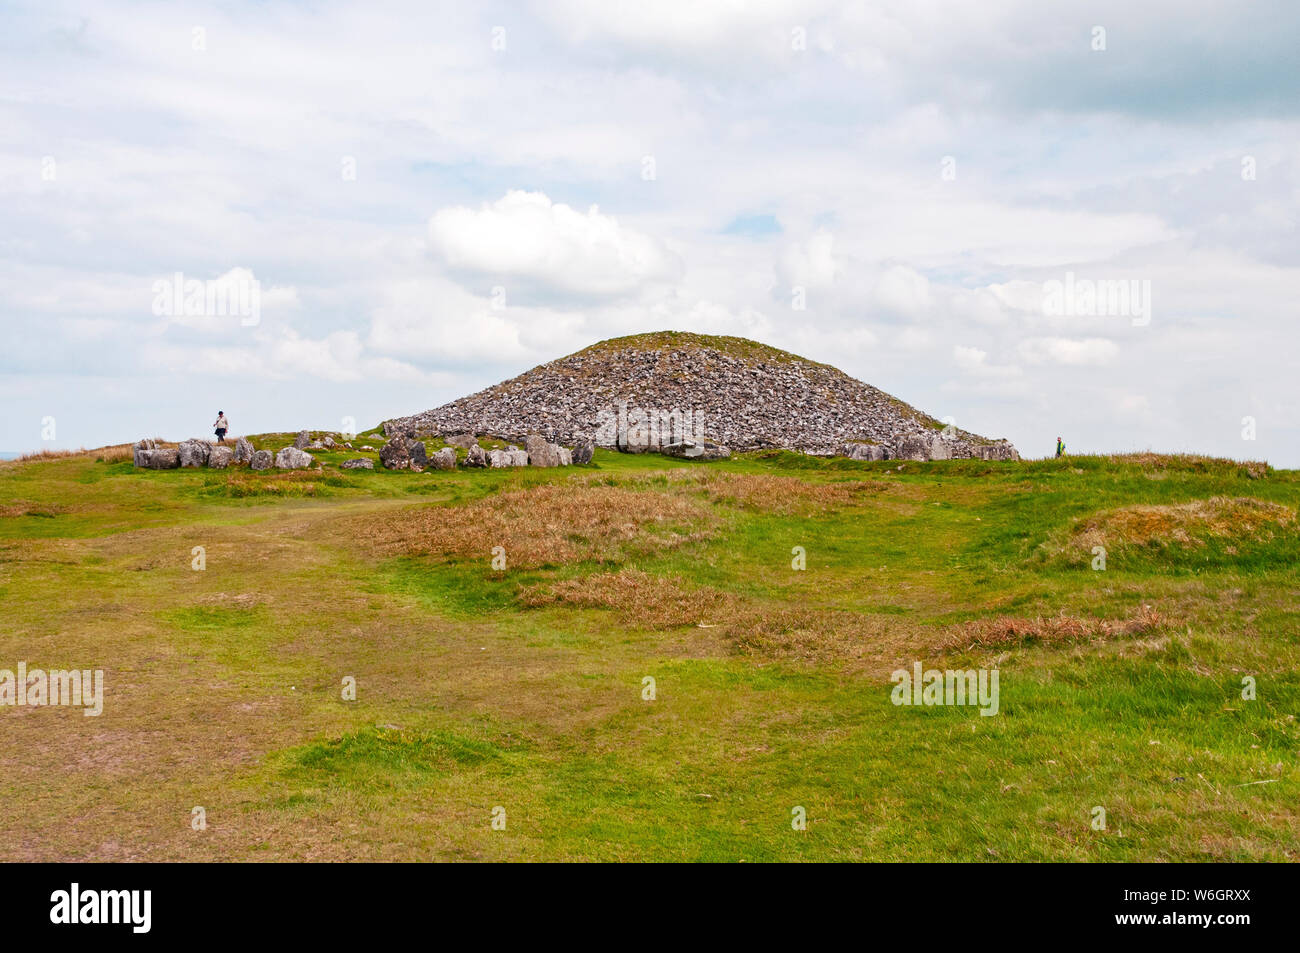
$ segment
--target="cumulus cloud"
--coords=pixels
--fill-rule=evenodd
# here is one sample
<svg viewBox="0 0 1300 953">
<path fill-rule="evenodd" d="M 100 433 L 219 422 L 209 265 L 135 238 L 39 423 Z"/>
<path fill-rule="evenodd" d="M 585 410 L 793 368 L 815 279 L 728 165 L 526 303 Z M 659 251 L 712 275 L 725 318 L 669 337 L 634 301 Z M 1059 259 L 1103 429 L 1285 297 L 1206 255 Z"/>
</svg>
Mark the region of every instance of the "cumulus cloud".
<svg viewBox="0 0 1300 953">
<path fill-rule="evenodd" d="M 510 190 L 499 200 L 476 209 L 458 206 L 439 210 L 428 223 L 431 248 L 452 268 L 505 279 L 518 278 L 573 295 L 600 297 L 625 295 L 643 289 L 647 284 L 673 280 L 680 272 L 680 261 L 657 239 L 620 225 L 617 219 L 592 206 L 584 213 L 552 200 L 544 193 Z"/>
<path fill-rule="evenodd" d="M 1037 337 L 1026 339 L 1019 344 L 1018 352 L 1022 359 L 1033 364 L 1052 363 L 1079 366 L 1098 366 L 1110 363 L 1120 351 L 1114 341 L 1102 338 L 1075 339 L 1059 337 Z"/>
</svg>

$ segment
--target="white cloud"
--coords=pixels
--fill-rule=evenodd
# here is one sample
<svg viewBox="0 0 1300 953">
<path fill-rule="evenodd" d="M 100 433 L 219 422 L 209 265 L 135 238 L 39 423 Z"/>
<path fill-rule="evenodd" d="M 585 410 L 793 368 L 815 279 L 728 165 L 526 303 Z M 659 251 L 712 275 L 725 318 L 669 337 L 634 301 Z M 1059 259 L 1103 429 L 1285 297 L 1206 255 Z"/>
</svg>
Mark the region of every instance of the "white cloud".
<svg viewBox="0 0 1300 953">
<path fill-rule="evenodd" d="M 1119 354 L 1119 348 L 1114 341 L 1102 338 L 1075 339 L 1058 337 L 1039 337 L 1022 340 L 1017 350 L 1021 358 L 1031 364 L 1052 363 L 1079 366 L 1098 366 L 1110 363 Z"/>
<path fill-rule="evenodd" d="M 462 269 L 500 278 L 508 284 L 509 278 L 520 278 L 557 290 L 585 296 L 618 296 L 640 290 L 650 283 L 673 280 L 680 272 L 680 262 L 660 241 L 620 225 L 616 219 L 591 206 L 585 214 L 561 203 L 554 203 L 543 193 L 512 190 L 500 199 L 477 210 L 464 207 L 443 208 L 432 217 L 428 228 L 432 248 L 452 269 Z"/>
</svg>

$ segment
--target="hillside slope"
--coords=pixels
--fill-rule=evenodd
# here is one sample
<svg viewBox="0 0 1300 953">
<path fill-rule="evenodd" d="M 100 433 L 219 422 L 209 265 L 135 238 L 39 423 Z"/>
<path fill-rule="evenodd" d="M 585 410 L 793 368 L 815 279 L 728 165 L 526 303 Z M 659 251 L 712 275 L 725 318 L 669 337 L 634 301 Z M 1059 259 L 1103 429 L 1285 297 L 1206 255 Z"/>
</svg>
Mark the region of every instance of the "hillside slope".
<svg viewBox="0 0 1300 953">
<path fill-rule="evenodd" d="M 518 439 L 532 431 L 569 444 L 580 434 L 592 434 L 601 446 L 615 446 L 610 422 L 621 413 L 635 415 L 636 411 L 682 411 L 706 438 L 739 451 L 778 447 L 818 454 L 842 453 L 846 443 L 860 442 L 881 447 L 891 456 L 907 456 L 908 445 L 930 447 L 945 425 L 884 392 L 831 367 L 745 338 L 661 332 L 611 339 L 534 368 L 514 378 L 429 411 L 385 422 L 385 432 L 440 436 L 468 432 Z M 1016 455 L 1010 445 L 954 428 L 945 432 L 940 452 L 955 457 Z"/>
</svg>

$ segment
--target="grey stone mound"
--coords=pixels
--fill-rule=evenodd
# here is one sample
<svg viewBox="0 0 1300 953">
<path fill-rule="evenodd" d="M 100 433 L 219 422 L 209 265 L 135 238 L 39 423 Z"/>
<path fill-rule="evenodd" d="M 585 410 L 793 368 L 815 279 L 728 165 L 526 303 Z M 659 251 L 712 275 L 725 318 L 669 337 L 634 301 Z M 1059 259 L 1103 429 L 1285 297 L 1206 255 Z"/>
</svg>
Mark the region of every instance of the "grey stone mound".
<svg viewBox="0 0 1300 953">
<path fill-rule="evenodd" d="M 744 339 L 664 332 L 608 341 L 532 369 L 515 378 L 431 410 L 385 422 L 384 432 L 452 437 L 467 434 L 491 434 L 518 442 L 531 433 L 577 449 L 579 435 L 594 434 L 594 445 L 638 452 L 684 442 L 710 442 L 738 451 L 783 448 L 819 455 L 839 455 L 847 443 L 862 440 L 892 453 L 909 439 L 924 438 L 924 444 L 909 444 L 911 454 L 947 454 L 953 458 L 985 456 L 988 439 L 953 427 L 939 449 L 931 444 L 940 422 L 903 402 L 835 368 Z M 990 459 L 1010 459 L 1011 449 L 992 451 Z M 646 430 L 654 434 L 648 443 L 633 438 Z"/>
</svg>

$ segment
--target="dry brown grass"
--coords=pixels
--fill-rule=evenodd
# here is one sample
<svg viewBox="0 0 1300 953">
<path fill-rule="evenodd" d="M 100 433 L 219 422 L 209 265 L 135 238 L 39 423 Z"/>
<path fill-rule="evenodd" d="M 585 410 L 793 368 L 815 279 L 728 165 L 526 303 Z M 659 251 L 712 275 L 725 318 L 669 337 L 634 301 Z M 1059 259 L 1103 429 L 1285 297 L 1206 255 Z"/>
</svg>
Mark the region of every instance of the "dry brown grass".
<svg viewBox="0 0 1300 953">
<path fill-rule="evenodd" d="M 24 500 L 15 500 L 5 504 L 0 504 L 0 518 L 8 518 L 26 516 L 37 516 L 50 517 L 66 511 L 66 507 L 60 505 L 48 503 L 42 503 Z"/>
<path fill-rule="evenodd" d="M 1267 475 L 1269 467 L 1265 461 L 1238 461 L 1230 459 L 1196 454 L 1161 454 L 1150 452 L 1135 452 L 1131 453 L 1106 455 L 1104 459 L 1113 464 L 1129 464 L 1161 470 L 1188 470 L 1205 471 L 1211 469 L 1227 467 L 1239 467 L 1251 478 L 1261 478 Z"/>
<path fill-rule="evenodd" d="M 647 628 L 663 629 L 686 625 L 709 624 L 708 620 L 731 614 L 737 600 L 720 590 L 704 587 L 690 587 L 677 577 L 655 576 L 636 569 L 624 569 L 617 572 L 596 573 L 554 583 L 523 587 L 518 597 L 521 604 L 531 608 L 561 604 L 587 608 L 616 609 L 622 618 Z"/>
<path fill-rule="evenodd" d="M 1082 618 L 1066 615 L 1030 618 L 1004 617 L 974 620 L 955 627 L 953 635 L 939 646 L 941 651 L 953 651 L 983 647 L 1013 646 L 1028 643 L 1057 644 L 1093 640 L 1107 640 L 1146 634 L 1157 631 L 1165 625 L 1165 619 L 1149 606 L 1143 605 L 1128 619 L 1111 620 Z"/>
<path fill-rule="evenodd" d="M 617 485 L 629 487 L 660 485 L 702 491 L 709 502 L 736 508 L 788 515 L 813 515 L 864 503 L 884 492 L 898 493 L 904 490 L 897 485 L 873 480 L 857 480 L 830 482 L 810 482 L 797 477 L 760 474 L 743 474 L 706 470 L 697 471 L 679 469 L 638 475 L 614 481 L 604 476 L 587 477 L 584 481 L 587 485 Z"/>
<path fill-rule="evenodd" d="M 590 560 L 611 560 L 627 555 L 656 552 L 710 536 L 718 519 L 702 502 L 684 495 L 635 490 L 620 486 L 584 485 L 575 482 L 562 485 L 545 485 L 505 492 L 460 507 L 434 506 L 402 511 L 381 524 L 366 523 L 359 534 L 378 552 L 388 555 L 441 555 L 465 558 L 490 558 L 494 546 L 504 547 L 510 568 L 533 568 Z"/>
<path fill-rule="evenodd" d="M 529 607 L 564 605 L 612 610 L 623 625 L 660 630 L 686 626 L 710 630 L 708 635 L 721 637 L 733 652 L 747 656 L 815 661 L 846 661 L 860 667 L 863 659 L 875 660 L 885 672 L 925 636 L 920 626 L 891 617 L 868 616 L 848 611 L 762 602 L 713 588 L 693 586 L 676 576 L 662 577 L 629 568 L 616 572 L 600 573 L 557 582 L 526 587 L 520 590 L 519 601 Z"/>
<path fill-rule="evenodd" d="M 1247 497 L 1215 497 L 1181 504 L 1127 506 L 1097 514 L 1074 528 L 1072 546 L 1089 551 L 1095 546 L 1170 544 L 1204 545 L 1205 538 L 1266 540 L 1272 538 L 1277 531 L 1294 523 L 1297 512 L 1291 507 Z"/>
</svg>

